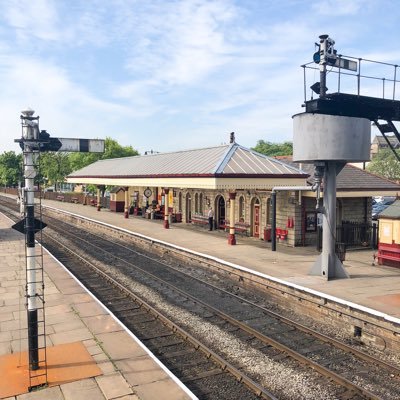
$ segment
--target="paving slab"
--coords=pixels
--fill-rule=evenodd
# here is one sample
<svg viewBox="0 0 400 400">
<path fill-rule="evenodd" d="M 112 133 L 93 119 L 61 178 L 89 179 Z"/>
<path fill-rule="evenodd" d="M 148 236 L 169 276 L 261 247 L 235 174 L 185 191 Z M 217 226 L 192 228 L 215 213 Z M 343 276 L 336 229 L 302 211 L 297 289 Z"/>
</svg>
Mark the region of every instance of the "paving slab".
<svg viewBox="0 0 400 400">
<path fill-rule="evenodd" d="M 106 399 L 102 393 L 95 379 L 91 378 L 92 379 L 86 379 L 73 382 L 62 385 L 60 387 L 65 400 L 99 400 Z"/>
<path fill-rule="evenodd" d="M 110 374 L 106 376 L 100 376 L 96 378 L 96 380 L 100 388 L 104 395 L 107 399 L 111 399 L 120 398 L 120 397 L 133 394 L 133 391 L 131 387 L 120 373 L 116 373 L 114 374 Z"/>
<path fill-rule="evenodd" d="M 121 370 L 129 383 L 134 386 L 142 385 L 151 383 L 155 381 L 162 380 L 163 378 L 162 374 L 159 370 L 156 363 L 146 355 L 135 359 L 128 359 L 115 362 L 119 370 Z"/>
<path fill-rule="evenodd" d="M 61 391 L 60 387 L 55 387 L 49 388 L 47 389 L 28 393 L 20 395 L 15 398 L 18 400 L 65 400 L 65 399 Z"/>
<path fill-rule="evenodd" d="M 160 380 L 162 400 L 187 400 L 196 398 L 171 374 L 151 357 L 145 348 L 120 324 L 91 295 L 87 293 L 63 267 L 45 253 L 44 260 L 45 279 L 46 317 L 47 346 L 69 344 L 75 341 L 81 342 L 101 372 L 98 380 L 94 378 L 82 379 L 29 393 L 9 397 L 14 400 L 48 400 L 99 400 L 104 399 L 109 400 L 120 399 L 133 400 L 154 399 L 142 385 L 131 385 L 121 371 L 116 370 L 116 362 L 122 359 L 126 360 L 137 358 L 152 361 L 154 368 L 153 381 Z M 27 346 L 26 312 L 24 306 L 25 301 L 24 294 L 25 264 L 24 251 L 24 236 L 10 229 L 11 222 L 0 213 L 0 254 L 6 255 L 7 265 L 1 264 L 0 273 L 0 356 L 7 356 L 26 350 Z M 149 392 L 154 393 L 153 389 L 149 387 Z"/>
<path fill-rule="evenodd" d="M 98 334 L 102 333 L 111 332 L 123 331 L 123 329 L 120 324 L 119 324 L 109 315 L 98 315 L 90 317 L 84 318 L 85 323 L 94 334 Z"/>
</svg>

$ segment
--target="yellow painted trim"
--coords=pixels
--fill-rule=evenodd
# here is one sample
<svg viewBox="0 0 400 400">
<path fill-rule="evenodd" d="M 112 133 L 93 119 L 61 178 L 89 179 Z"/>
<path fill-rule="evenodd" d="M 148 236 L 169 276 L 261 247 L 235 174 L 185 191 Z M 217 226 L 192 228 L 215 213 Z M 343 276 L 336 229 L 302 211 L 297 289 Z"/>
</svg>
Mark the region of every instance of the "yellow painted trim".
<svg viewBox="0 0 400 400">
<path fill-rule="evenodd" d="M 141 178 L 127 179 L 121 178 L 117 179 L 105 178 L 76 178 L 72 177 L 67 179 L 67 183 L 75 183 L 101 185 L 138 187 L 165 187 L 183 189 L 234 190 L 234 189 L 255 190 L 270 190 L 274 187 L 279 186 L 307 186 L 305 179 L 297 178 L 292 179 L 290 178 L 211 178 L 202 177 L 182 178 Z M 399 196 L 400 192 L 389 190 L 380 189 L 375 191 L 340 191 L 336 192 L 337 198 L 360 197 L 368 197 L 385 195 L 386 196 Z M 312 191 L 302 191 L 302 196 L 307 197 L 315 198 L 316 193 Z M 324 193 L 321 193 L 322 198 Z"/>
<path fill-rule="evenodd" d="M 143 186 L 156 187 L 182 188 L 193 189 L 191 188 L 201 189 L 253 189 L 270 190 L 276 186 L 302 186 L 306 185 L 306 180 L 298 178 L 270 178 L 205 178 L 201 177 L 189 178 L 138 178 L 128 179 L 120 178 L 116 179 L 104 178 L 78 178 L 72 177 L 67 179 L 67 183 L 75 183 L 101 185 L 122 186 L 145 187 Z"/>
</svg>

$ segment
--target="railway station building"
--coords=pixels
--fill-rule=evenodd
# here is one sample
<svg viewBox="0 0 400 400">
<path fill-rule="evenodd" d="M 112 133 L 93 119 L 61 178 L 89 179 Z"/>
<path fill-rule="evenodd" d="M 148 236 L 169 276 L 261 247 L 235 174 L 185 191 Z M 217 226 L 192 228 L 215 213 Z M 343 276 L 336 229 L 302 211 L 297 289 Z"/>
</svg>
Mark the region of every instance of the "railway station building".
<svg viewBox="0 0 400 400">
<path fill-rule="evenodd" d="M 271 193 L 276 191 L 276 235 L 278 242 L 291 246 L 302 246 L 314 244 L 316 240 L 319 216 L 316 210 L 316 193 L 312 190 L 313 176 L 313 165 L 295 164 L 286 159 L 271 158 L 240 145 L 231 137 L 231 143 L 218 146 L 165 153 L 159 153 L 115 159 L 100 160 L 69 175 L 67 179 L 69 183 L 84 185 L 92 184 L 98 187 L 97 204 L 103 204 L 101 196 L 107 186 L 110 192 L 109 209 L 118 213 L 122 211 L 127 219 L 129 214 L 140 215 L 146 218 L 163 218 L 165 228 L 171 223 L 184 223 L 208 227 L 208 212 L 211 206 L 214 214 L 214 228 L 229 232 L 228 243 L 235 244 L 235 235 L 239 234 L 270 241 L 272 217 Z M 347 164 L 337 177 L 337 224 L 341 227 L 343 222 L 359 225 L 371 223 L 372 196 L 399 196 L 400 185 Z M 358 240 L 364 242 L 369 239 L 365 237 Z"/>
</svg>

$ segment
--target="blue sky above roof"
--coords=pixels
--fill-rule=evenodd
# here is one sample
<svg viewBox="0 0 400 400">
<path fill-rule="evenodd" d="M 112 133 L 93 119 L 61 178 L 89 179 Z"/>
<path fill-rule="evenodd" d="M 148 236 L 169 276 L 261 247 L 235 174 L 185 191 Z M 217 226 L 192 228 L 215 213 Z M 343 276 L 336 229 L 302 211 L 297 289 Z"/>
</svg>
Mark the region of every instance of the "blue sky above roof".
<svg viewBox="0 0 400 400">
<path fill-rule="evenodd" d="M 40 129 L 47 129 L 53 137 L 112 137 L 124 145 L 131 145 L 142 153 L 147 150 L 168 151 L 217 145 L 229 141 L 229 132 L 235 131 L 238 142 L 248 147 L 254 146 L 259 139 L 276 142 L 292 139 L 292 115 L 302 111 L 303 93 L 302 71 L 299 65 L 312 60 L 314 44 L 320 34 L 328 32 L 335 40 L 337 49 L 343 54 L 395 63 L 400 61 L 397 29 L 400 13 L 398 2 L 389 0 L 284 1 L 240 0 L 147 0 L 73 1 L 59 0 L 5 0 L 0 3 L 0 79 L 1 151 L 18 149 L 13 140 L 21 135 L 19 116 L 22 109 L 29 105 L 41 116 Z"/>
</svg>

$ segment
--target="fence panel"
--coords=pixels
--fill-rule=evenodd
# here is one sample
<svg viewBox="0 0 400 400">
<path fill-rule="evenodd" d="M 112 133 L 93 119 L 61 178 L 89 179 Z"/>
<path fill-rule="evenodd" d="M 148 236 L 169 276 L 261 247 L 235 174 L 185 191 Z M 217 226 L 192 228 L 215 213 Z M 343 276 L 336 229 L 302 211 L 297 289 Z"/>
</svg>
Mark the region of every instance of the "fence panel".
<svg viewBox="0 0 400 400">
<path fill-rule="evenodd" d="M 376 249 L 378 242 L 378 225 L 375 223 L 365 223 L 349 221 L 342 221 L 342 225 L 337 226 L 336 231 L 336 244 L 343 244 L 347 248 L 352 248 L 363 247 Z M 317 232 L 317 242 L 316 244 L 317 250 L 321 251 L 322 247 L 322 227 L 318 227 Z"/>
</svg>

